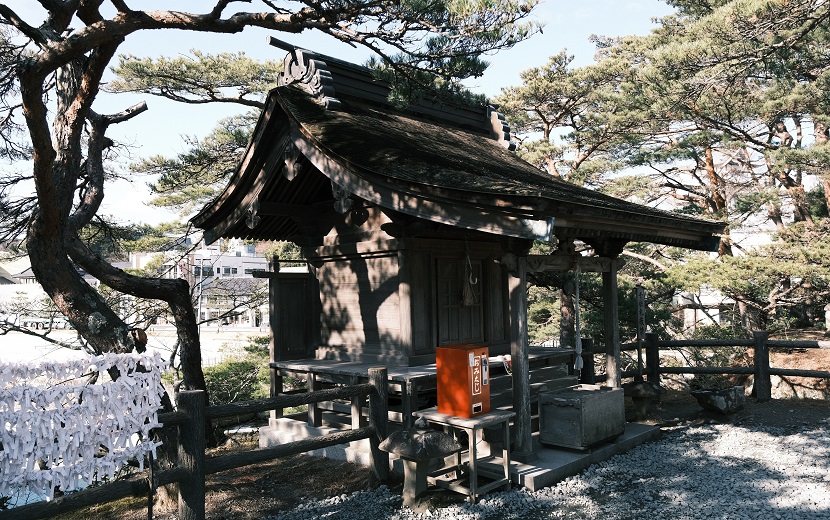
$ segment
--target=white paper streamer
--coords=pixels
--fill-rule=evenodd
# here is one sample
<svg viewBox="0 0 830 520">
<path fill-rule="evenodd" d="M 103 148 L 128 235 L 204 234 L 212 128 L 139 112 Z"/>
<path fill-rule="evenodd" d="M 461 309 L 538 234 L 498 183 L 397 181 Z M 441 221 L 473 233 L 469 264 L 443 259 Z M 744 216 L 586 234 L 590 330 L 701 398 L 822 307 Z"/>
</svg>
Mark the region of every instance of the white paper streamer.
<svg viewBox="0 0 830 520">
<path fill-rule="evenodd" d="M 105 478 L 109 478 L 131 458 L 136 457 L 142 464 L 145 454 L 154 453 L 159 444 L 150 440 L 149 430 L 159 426 L 157 415 L 163 393 L 161 374 L 167 366 L 160 353 L 109 354 L 83 359 L 35 364 L 0 363 L 0 491 L 0 495 L 7 495 L 9 490 L 42 494 L 52 499 L 55 488 L 68 491 Z M 121 375 L 115 382 L 111 380 L 105 371 L 116 368 Z M 100 372 L 97 384 L 87 384 L 87 379 L 93 372 Z"/>
</svg>

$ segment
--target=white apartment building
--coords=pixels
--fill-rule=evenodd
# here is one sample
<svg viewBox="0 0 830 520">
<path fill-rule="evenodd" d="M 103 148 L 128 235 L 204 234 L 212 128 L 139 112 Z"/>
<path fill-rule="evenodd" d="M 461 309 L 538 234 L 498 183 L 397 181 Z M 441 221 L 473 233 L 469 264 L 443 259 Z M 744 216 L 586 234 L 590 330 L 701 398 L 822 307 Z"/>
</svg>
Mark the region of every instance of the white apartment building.
<svg viewBox="0 0 830 520">
<path fill-rule="evenodd" d="M 194 304 L 198 319 L 207 326 L 236 326 L 259 327 L 268 323 L 267 279 L 254 278 L 254 273 L 268 271 L 268 260 L 255 251 L 255 247 L 236 240 L 225 240 L 211 245 L 185 251 L 130 253 L 130 265 L 136 269 L 146 269 L 151 266 L 160 270 L 164 278 L 182 278 L 188 281 L 194 290 Z"/>
</svg>

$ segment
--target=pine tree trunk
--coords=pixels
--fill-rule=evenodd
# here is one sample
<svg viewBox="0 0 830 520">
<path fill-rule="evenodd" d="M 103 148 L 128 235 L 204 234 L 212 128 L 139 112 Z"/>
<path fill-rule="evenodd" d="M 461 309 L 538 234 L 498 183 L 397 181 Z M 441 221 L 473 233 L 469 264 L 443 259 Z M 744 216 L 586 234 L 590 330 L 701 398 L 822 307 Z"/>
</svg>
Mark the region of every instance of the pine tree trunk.
<svg viewBox="0 0 830 520">
<path fill-rule="evenodd" d="M 707 174 L 709 180 L 710 198 L 710 206 L 714 214 L 723 217 L 728 217 L 727 201 L 723 192 L 723 184 L 722 180 L 716 171 L 713 155 L 713 151 L 711 147 L 707 147 L 705 151 L 705 159 L 704 168 Z M 732 249 L 727 230 L 725 233 L 719 244 L 718 249 L 719 256 L 732 256 Z"/>
<path fill-rule="evenodd" d="M 830 213 L 830 179 L 824 178 L 822 181 L 822 185 L 823 187 L 825 204 L 829 215 Z"/>
</svg>

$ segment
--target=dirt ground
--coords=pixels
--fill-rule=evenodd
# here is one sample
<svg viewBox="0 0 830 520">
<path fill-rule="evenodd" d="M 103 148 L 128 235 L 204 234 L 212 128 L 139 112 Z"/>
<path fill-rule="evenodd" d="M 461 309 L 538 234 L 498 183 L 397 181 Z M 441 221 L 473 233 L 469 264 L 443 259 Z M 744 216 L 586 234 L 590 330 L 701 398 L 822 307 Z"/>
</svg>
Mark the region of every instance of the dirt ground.
<svg viewBox="0 0 830 520">
<path fill-rule="evenodd" d="M 228 471 L 208 476 L 206 484 L 206 517 L 213 519 L 262 519 L 298 505 L 306 498 L 323 498 L 365 489 L 371 486 L 371 474 L 367 468 L 341 461 L 299 455 L 287 458 Z M 146 497 L 126 499 L 60 516 L 55 520 L 142 520 L 148 518 Z M 154 506 L 153 517 L 158 520 L 171 520 L 176 518 L 177 506 L 175 502 L 168 505 L 162 504 L 157 500 Z M 255 445 L 251 443 L 211 451 L 211 455 L 220 455 L 233 451 L 256 449 Z"/>
<path fill-rule="evenodd" d="M 206 512 L 208 518 L 236 520 L 264 518 L 300 504 L 306 498 L 320 498 L 347 494 L 373 486 L 369 469 L 345 462 L 304 456 L 296 456 L 208 476 Z M 668 429 L 714 422 L 727 422 L 748 426 L 766 426 L 779 428 L 784 433 L 798 431 L 805 427 L 830 428 L 830 393 L 827 380 L 789 378 L 774 384 L 774 400 L 760 404 L 748 396 L 744 409 L 727 416 L 702 410 L 686 389 L 669 390 L 654 407 L 650 416 L 644 422 Z M 147 518 L 147 498 L 124 500 L 62 516 L 61 520 L 100 519 L 138 520 Z M 810 350 L 787 352 L 775 352 L 771 355 L 772 365 L 789 368 L 827 370 L 830 365 L 830 350 Z M 157 502 L 154 508 L 154 518 L 161 520 L 175 520 L 176 503 L 166 506 Z M 229 452 L 256 448 L 255 442 L 230 444 L 214 451 L 210 455 L 221 455 Z M 436 497 L 442 503 L 463 500 L 462 496 L 448 492 L 446 496 Z M 789 398 L 788 388 L 798 396 L 811 395 L 819 398 Z M 627 418 L 633 421 L 633 407 L 627 401 Z M 392 489 L 400 489 L 400 477 L 390 483 Z M 799 337 L 790 339 L 816 339 Z"/>
</svg>

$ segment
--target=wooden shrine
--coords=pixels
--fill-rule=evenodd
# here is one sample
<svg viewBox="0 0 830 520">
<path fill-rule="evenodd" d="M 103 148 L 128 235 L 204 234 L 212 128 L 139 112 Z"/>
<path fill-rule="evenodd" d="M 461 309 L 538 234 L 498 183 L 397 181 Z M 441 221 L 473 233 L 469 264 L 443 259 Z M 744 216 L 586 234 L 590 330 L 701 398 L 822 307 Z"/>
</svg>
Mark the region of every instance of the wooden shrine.
<svg viewBox="0 0 830 520">
<path fill-rule="evenodd" d="M 272 361 L 309 360 L 343 365 L 381 364 L 402 371 L 435 363 L 435 347 L 466 342 L 489 347 L 491 355 L 511 353 L 513 360 L 513 385 L 515 452 L 530 449 L 530 431 L 527 392 L 526 275 L 535 270 L 567 270 L 579 263 L 582 270 L 602 272 L 605 297 L 606 337 L 613 338 L 608 353 L 609 385 L 619 387 L 616 279 L 617 258 L 626 242 L 645 241 L 701 250 L 715 250 L 724 225 L 627 202 L 564 182 L 537 169 L 514 154 L 508 125 L 493 106 L 461 107 L 426 98 L 402 110 L 388 103 L 389 85 L 376 80 L 369 69 L 272 40 L 272 44 L 288 51 L 278 85 L 270 93 L 242 162 L 222 194 L 192 219 L 209 243 L 221 237 L 262 240 L 290 240 L 301 246 L 308 262 L 308 273 L 274 272 L 271 276 Z M 543 257 L 527 255 L 534 240 L 588 243 L 596 256 L 583 258 L 566 252 Z"/>
</svg>

